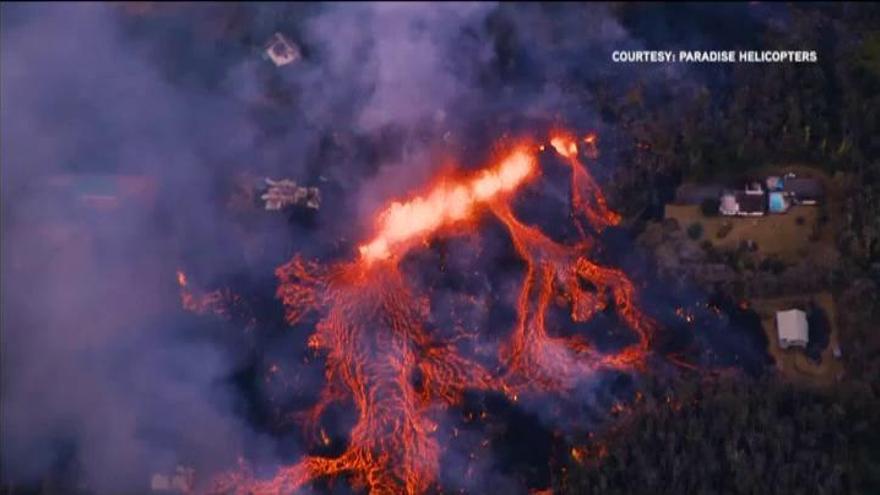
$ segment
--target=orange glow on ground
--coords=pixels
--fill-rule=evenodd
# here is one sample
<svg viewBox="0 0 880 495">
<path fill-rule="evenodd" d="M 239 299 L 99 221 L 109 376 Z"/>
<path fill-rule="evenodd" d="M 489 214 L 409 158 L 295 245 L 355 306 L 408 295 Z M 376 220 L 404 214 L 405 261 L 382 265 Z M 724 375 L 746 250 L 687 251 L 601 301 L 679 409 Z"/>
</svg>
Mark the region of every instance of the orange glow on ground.
<svg viewBox="0 0 880 495">
<path fill-rule="evenodd" d="M 217 492 L 243 494 L 292 494 L 316 478 L 346 474 L 354 487 L 375 494 L 420 494 L 437 487 L 441 446 L 436 436 L 438 412 L 461 403 L 466 390 L 500 391 L 513 401 L 525 394 L 567 393 L 582 379 L 601 369 L 634 369 L 644 364 L 654 325 L 637 307 L 635 287 L 622 271 L 598 265 L 589 259 L 588 226 L 593 232 L 618 223 L 621 218 L 609 208 L 595 181 L 580 161 L 574 138 L 559 132 L 549 142 L 571 169 L 571 203 L 574 216 L 587 222 L 579 226 L 582 239 L 574 245 L 559 244 L 516 217 L 510 205 L 513 195 L 525 182 L 537 175 L 537 158 L 528 146 L 515 148 L 499 162 L 468 178 L 439 180 L 426 194 L 390 204 L 378 217 L 375 236 L 359 247 L 359 256 L 350 261 L 327 266 L 296 257 L 276 270 L 279 281 L 277 296 L 282 300 L 289 324 L 299 323 L 306 314 L 316 314 L 320 318 L 308 340 L 308 347 L 326 356 L 325 385 L 317 404 L 303 414 L 307 432 L 315 432 L 314 441 L 319 444 L 329 443 L 318 424 L 325 409 L 336 401 L 352 401 L 358 415 L 347 448 L 339 457 L 306 456 L 266 480 L 255 479 L 245 468 L 216 479 Z M 397 266 L 397 261 L 420 241 L 443 233 L 444 228 L 459 224 L 476 230 L 477 224 L 464 222 L 482 212 L 493 215 L 504 225 L 526 267 L 517 302 L 517 320 L 491 369 L 463 355 L 453 342 L 438 341 L 425 327 L 429 299 L 414 290 Z M 585 339 L 554 336 L 544 320 L 551 300 L 561 294 L 569 306 L 572 321 L 583 322 L 613 304 L 621 321 L 633 330 L 639 341 L 615 354 L 598 353 Z M 414 373 L 420 377 L 418 385 L 413 382 Z"/>
</svg>

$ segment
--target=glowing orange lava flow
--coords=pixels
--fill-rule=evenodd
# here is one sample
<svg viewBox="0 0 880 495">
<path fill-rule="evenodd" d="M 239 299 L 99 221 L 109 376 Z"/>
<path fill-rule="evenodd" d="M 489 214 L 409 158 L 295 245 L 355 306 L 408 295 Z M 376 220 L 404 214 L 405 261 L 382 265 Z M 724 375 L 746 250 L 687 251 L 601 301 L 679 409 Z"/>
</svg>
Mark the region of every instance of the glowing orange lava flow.
<svg viewBox="0 0 880 495">
<path fill-rule="evenodd" d="M 507 203 L 494 206 L 494 212 L 508 228 L 518 253 L 527 261 L 527 272 L 519 295 L 517 311 L 518 322 L 501 358 L 509 367 L 508 386 L 533 390 L 564 390 L 573 386 L 577 380 L 599 367 L 625 367 L 637 365 L 644 356 L 652 328 L 650 320 L 634 307 L 635 288 L 622 272 L 596 265 L 583 256 L 586 246 L 564 246 L 549 239 L 539 229 L 525 225 L 515 218 Z M 597 312 L 606 309 L 610 296 L 621 319 L 637 333 L 640 342 L 614 355 L 597 355 L 583 339 L 554 338 L 548 334 L 544 319 L 552 297 L 557 290 L 563 293 L 569 303 L 572 321 L 586 322 Z M 596 288 L 592 291 L 583 288 L 584 281 Z"/>
<path fill-rule="evenodd" d="M 280 282 L 277 293 L 284 305 L 288 322 L 294 324 L 313 311 L 321 317 L 308 342 L 311 348 L 326 354 L 326 385 L 317 404 L 305 414 L 307 426 L 314 426 L 327 406 L 336 401 L 351 401 L 358 412 L 346 452 L 335 458 L 307 456 L 269 480 L 255 480 L 242 470 L 218 480 L 217 490 L 242 494 L 289 494 L 318 477 L 348 474 L 354 485 L 375 494 L 423 493 L 437 483 L 441 448 L 435 435 L 437 414 L 449 406 L 460 404 L 465 390 L 501 391 L 516 401 L 518 394 L 567 390 L 599 368 L 631 368 L 644 361 L 653 325 L 635 306 L 635 289 L 623 272 L 598 265 L 587 259 L 588 240 L 569 246 L 552 241 L 537 228 L 520 223 L 509 206 L 516 188 L 537 175 L 536 147 L 519 146 L 499 162 L 473 177 L 440 182 L 426 195 L 389 206 L 379 217 L 376 235 L 361 247 L 358 259 L 326 267 L 297 257 L 276 270 Z M 399 270 L 396 262 L 416 243 L 482 211 L 492 212 L 507 228 L 515 248 L 527 265 L 518 301 L 518 321 L 500 355 L 496 373 L 461 354 L 454 343 L 438 341 L 423 327 L 429 312 L 428 299 L 416 293 Z M 568 300 L 572 321 L 583 322 L 612 305 L 621 320 L 635 331 L 639 342 L 612 356 L 594 351 L 585 340 L 552 336 L 545 325 L 545 316 L 551 299 L 560 293 Z M 619 222 L 619 216 L 608 208 L 600 190 L 578 159 L 575 141 L 558 135 L 550 142 L 572 169 L 572 213 L 583 216 L 594 231 Z"/>
<path fill-rule="evenodd" d="M 620 216 L 609 208 L 603 193 L 601 189 L 580 161 L 578 157 L 578 148 L 575 138 L 566 132 L 557 132 L 551 137 L 550 144 L 565 159 L 571 170 L 571 193 L 572 213 L 575 215 L 582 214 L 595 230 L 600 230 L 606 226 L 617 225 L 620 221 Z M 580 220 L 575 218 L 575 224 L 583 237 L 586 234 Z M 593 144 L 596 136 L 586 138 L 587 144 Z M 588 202 L 588 198 L 592 199 L 595 204 L 591 206 Z"/>
<path fill-rule="evenodd" d="M 187 277 L 183 271 L 177 270 L 177 279 L 180 290 L 180 298 L 183 309 L 192 313 L 200 315 L 212 314 L 226 318 L 229 318 L 229 308 L 235 301 L 237 297 L 228 290 L 216 290 L 206 293 L 193 289 L 189 284 Z"/>
<path fill-rule="evenodd" d="M 425 197 L 417 197 L 404 203 L 393 202 L 379 217 L 379 232 L 373 240 L 359 248 L 363 259 L 368 262 L 388 258 L 395 247 L 406 247 L 409 242 L 435 233 L 439 228 L 468 218 L 479 204 L 486 203 L 514 190 L 518 187 L 534 173 L 536 166 L 536 158 L 524 146 L 510 154 L 496 166 L 485 170 L 470 180 L 457 183 L 444 182 L 438 185 Z"/>
</svg>

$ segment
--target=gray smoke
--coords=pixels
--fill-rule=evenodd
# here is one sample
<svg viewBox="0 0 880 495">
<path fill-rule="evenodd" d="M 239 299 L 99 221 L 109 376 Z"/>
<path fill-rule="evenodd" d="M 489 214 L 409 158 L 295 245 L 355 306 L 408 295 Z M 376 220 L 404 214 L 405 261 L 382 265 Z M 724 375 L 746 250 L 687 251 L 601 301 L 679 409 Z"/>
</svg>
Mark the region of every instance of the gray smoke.
<svg viewBox="0 0 880 495">
<path fill-rule="evenodd" d="M 314 9 L 282 5 L 173 5 L 139 16 L 109 4 L 3 4 L 0 55 L 2 62 L 2 287 L 2 481 L 28 484 L 42 479 L 70 455 L 78 459 L 87 487 L 98 493 L 142 492 L 152 471 L 169 471 L 178 462 L 195 466 L 203 474 L 231 465 L 238 454 L 269 455 L 274 445 L 242 420 L 239 401 L 224 382 L 244 358 L 193 334 L 192 322 L 178 313 L 174 275 L 182 252 L 196 253 L 205 279 L 245 270 L 271 271 L 271 264 L 253 266 L 235 250 L 235 224 L 223 207 L 231 175 L 241 173 L 289 177 L 318 186 L 319 175 L 341 191 L 322 207 L 323 226 L 311 236 L 346 235 L 357 239 L 374 213 L 386 200 L 422 183 L 450 158 L 481 157 L 468 143 L 521 117 L 595 124 L 590 94 L 569 92 L 567 80 L 597 78 L 611 71 L 608 46 L 637 46 L 604 7 L 581 7 L 558 13 L 533 4 L 518 9 L 486 3 L 432 4 L 352 4 L 325 4 Z M 145 175 L 158 181 L 159 193 L 156 207 L 93 218 L 71 213 L 69 202 L 44 186 L 50 176 L 78 172 Z M 307 57 L 292 66 L 277 68 L 260 58 L 260 44 L 277 28 L 302 44 Z M 276 251 L 264 259 L 289 257 L 283 224 L 265 246 Z M 313 238 L 299 237 L 291 245 L 305 245 Z M 215 333 L 243 331 L 238 328 L 215 328 Z"/>
<path fill-rule="evenodd" d="M 144 56 L 145 45 L 130 44 L 109 6 L 94 4 L 68 5 L 3 5 L 2 57 L 3 309 L 2 409 L 3 481 L 16 484 L 38 481 L 73 457 L 84 475 L 81 483 L 98 493 L 143 492 L 153 471 L 170 472 L 178 461 L 208 471 L 230 464 L 243 449 L 262 442 L 233 412 L 234 398 L 218 382 L 238 364 L 218 348 L 188 338 L 184 321 L 166 316 L 177 303 L 173 281 L 175 248 L 168 238 L 207 244 L 224 222 L 211 206 L 212 159 L 244 152 L 255 128 L 242 117 L 242 109 L 215 96 L 181 88 L 168 81 Z M 50 176 L 78 171 L 146 174 L 177 194 L 174 207 L 201 221 L 202 228 L 187 233 L 154 220 L 157 212 L 137 209 L 103 217 L 80 217 L 68 210 L 70 205 L 58 190 L 45 187 Z"/>
</svg>

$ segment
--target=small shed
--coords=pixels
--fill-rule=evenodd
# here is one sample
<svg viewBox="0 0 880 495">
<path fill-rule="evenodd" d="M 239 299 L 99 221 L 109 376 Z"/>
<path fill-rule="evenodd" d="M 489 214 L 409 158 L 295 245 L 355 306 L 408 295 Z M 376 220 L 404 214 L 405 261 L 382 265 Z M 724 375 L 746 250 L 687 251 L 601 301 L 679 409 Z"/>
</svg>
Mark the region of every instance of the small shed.
<svg viewBox="0 0 880 495">
<path fill-rule="evenodd" d="M 795 309 L 776 312 L 776 323 L 780 347 L 784 349 L 792 347 L 798 347 L 805 348 L 808 343 L 809 328 L 805 311 Z"/>
<path fill-rule="evenodd" d="M 739 205 L 736 199 L 736 195 L 733 193 L 725 193 L 721 196 L 720 201 L 719 211 L 722 215 L 729 216 L 733 216 L 739 214 Z"/>
<path fill-rule="evenodd" d="M 301 58 L 301 53 L 299 48 L 296 44 L 280 33 L 275 33 L 265 45 L 265 52 L 275 65 L 280 67 L 296 61 Z"/>
</svg>

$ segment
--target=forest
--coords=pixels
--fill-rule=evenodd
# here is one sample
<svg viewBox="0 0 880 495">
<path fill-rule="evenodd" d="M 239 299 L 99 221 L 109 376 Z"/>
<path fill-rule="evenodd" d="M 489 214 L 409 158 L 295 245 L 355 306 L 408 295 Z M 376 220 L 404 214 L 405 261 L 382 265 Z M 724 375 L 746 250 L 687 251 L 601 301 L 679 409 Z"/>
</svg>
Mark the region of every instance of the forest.
<svg viewBox="0 0 880 495">
<path fill-rule="evenodd" d="M 765 28 L 762 41 L 767 47 L 816 49 L 821 55 L 817 64 L 732 65 L 714 82 L 671 98 L 645 98 L 648 86 L 638 84 L 601 102 L 607 118 L 630 130 L 635 146 L 621 146 L 615 159 L 632 166 L 618 168 L 614 181 L 618 203 L 632 215 L 650 214 L 669 198 L 668 183 L 746 176 L 752 170 L 768 164 L 806 163 L 823 169 L 843 188 L 842 220 L 836 226 L 837 247 L 842 255 L 831 288 L 842 311 L 841 331 L 846 377 L 829 389 L 797 386 L 771 374 L 755 378 L 682 376 L 655 379 L 644 389 L 650 399 L 635 405 L 631 427 L 609 436 L 606 456 L 581 462 L 571 459 L 558 471 L 554 486 L 560 493 L 771 493 L 816 494 L 880 492 L 880 318 L 877 283 L 880 272 L 880 9 L 877 5 L 817 4 L 792 6 L 786 29 Z M 659 6 L 619 6 L 622 18 L 649 10 L 665 10 Z M 669 396 L 678 407 L 662 406 Z"/>
</svg>

